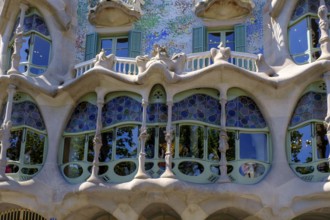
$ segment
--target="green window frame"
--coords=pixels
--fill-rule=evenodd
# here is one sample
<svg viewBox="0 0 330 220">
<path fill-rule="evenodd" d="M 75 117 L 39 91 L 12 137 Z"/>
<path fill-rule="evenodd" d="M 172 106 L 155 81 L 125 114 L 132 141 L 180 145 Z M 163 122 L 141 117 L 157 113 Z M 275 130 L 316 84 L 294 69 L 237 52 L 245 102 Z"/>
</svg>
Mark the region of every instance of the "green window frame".
<svg viewBox="0 0 330 220">
<path fill-rule="evenodd" d="M 51 59 L 52 49 L 52 41 L 48 31 L 47 26 L 39 12 L 35 8 L 30 8 L 25 16 L 24 23 L 23 44 L 20 50 L 20 55 L 19 72 L 26 74 L 24 75 L 35 76 L 42 75 L 47 69 Z M 8 53 L 10 57 L 8 65 L 8 69 L 10 68 L 12 55 L 14 52 L 14 45 L 15 37 L 14 32 L 15 32 L 19 22 L 19 17 L 16 22 L 8 48 Z"/>
</svg>

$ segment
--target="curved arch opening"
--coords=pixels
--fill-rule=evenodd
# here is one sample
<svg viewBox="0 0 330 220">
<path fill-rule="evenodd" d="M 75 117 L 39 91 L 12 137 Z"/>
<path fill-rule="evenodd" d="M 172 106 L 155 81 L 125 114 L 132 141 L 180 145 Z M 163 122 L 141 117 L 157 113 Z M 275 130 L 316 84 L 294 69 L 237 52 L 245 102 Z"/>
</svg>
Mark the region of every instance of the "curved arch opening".
<svg viewBox="0 0 330 220">
<path fill-rule="evenodd" d="M 165 204 L 159 203 L 155 203 L 157 204 L 152 204 L 145 208 L 138 219 L 139 220 L 147 220 L 145 219 L 152 220 L 164 220 L 162 219 L 171 220 L 181 220 L 181 218 L 175 210 L 169 206 Z"/>
<path fill-rule="evenodd" d="M 212 214 L 208 217 L 207 216 L 206 220 L 215 220 L 222 219 L 231 220 L 235 220 L 246 219 L 250 217 L 254 217 L 252 218 L 256 220 L 260 219 L 256 217 L 245 211 L 236 208 L 230 207 L 231 208 L 226 208 L 218 211 Z"/>
</svg>

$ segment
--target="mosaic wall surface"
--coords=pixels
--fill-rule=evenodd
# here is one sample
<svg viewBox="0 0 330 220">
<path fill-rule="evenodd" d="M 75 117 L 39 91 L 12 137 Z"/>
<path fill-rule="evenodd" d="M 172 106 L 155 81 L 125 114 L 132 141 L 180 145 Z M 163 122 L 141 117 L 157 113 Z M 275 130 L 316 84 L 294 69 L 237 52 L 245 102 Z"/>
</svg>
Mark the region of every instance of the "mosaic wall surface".
<svg viewBox="0 0 330 220">
<path fill-rule="evenodd" d="M 106 127 L 121 122 L 130 121 L 141 122 L 142 120 L 142 104 L 134 99 L 130 97 L 126 96 L 120 96 L 122 97 L 118 97 L 111 100 L 105 104 L 102 110 L 102 121 L 103 127 Z"/>
<path fill-rule="evenodd" d="M 14 103 L 12 109 L 12 116 L 11 118 L 13 127 L 14 126 L 20 126 L 24 125 L 29 126 L 42 131 L 46 129 L 40 112 L 37 106 L 33 103 L 28 101 L 18 103 Z"/>
<path fill-rule="evenodd" d="M 266 127 L 266 123 L 259 109 L 253 100 L 248 97 L 244 96 L 241 96 L 228 102 L 226 106 L 227 126 L 231 127 L 250 128 L 264 128 Z"/>
<path fill-rule="evenodd" d="M 323 93 L 309 92 L 302 96 L 297 105 L 290 123 L 290 126 L 294 126 L 299 124 L 305 121 L 314 119 L 323 120 L 325 119 L 327 108 L 327 97 L 325 93 Z"/>
<path fill-rule="evenodd" d="M 195 16 L 193 9 L 194 7 L 192 0 L 145 0 L 145 4 L 141 7 L 144 13 L 140 20 L 134 24 L 134 30 L 143 31 L 142 53 L 145 54 L 150 55 L 154 44 L 158 44 L 166 46 L 170 54 L 181 52 L 185 52 L 187 54 L 192 52 L 192 28 L 203 26 L 201 19 Z M 266 0 L 257 0 L 252 14 L 247 18 L 245 23 L 247 27 L 246 40 L 246 51 L 254 54 L 262 53 L 263 49 L 261 44 L 263 35 L 263 31 L 262 18 L 263 10 Z M 85 37 L 86 33 L 92 33 L 95 28 L 88 23 L 88 2 L 85 0 L 78 0 L 78 7 L 77 11 L 78 15 L 78 23 L 76 43 L 77 53 L 77 62 L 80 62 L 84 60 L 85 43 Z"/>
<path fill-rule="evenodd" d="M 173 121 L 188 120 L 195 120 L 217 125 L 220 125 L 221 108 L 218 100 L 207 95 L 201 94 L 197 94 L 190 96 L 179 102 L 174 103 L 172 113 L 173 111 L 172 118 Z"/>
<path fill-rule="evenodd" d="M 65 130 L 65 132 L 73 133 L 87 131 L 96 129 L 97 108 L 97 106 L 92 104 L 88 102 L 82 102 L 78 104 L 70 118 L 70 120 Z"/>
</svg>

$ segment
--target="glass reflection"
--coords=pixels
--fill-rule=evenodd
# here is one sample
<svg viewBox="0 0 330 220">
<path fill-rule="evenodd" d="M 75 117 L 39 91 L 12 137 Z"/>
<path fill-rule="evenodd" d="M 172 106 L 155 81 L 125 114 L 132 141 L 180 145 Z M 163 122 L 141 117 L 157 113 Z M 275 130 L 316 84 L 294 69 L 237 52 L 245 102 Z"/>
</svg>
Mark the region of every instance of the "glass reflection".
<svg viewBox="0 0 330 220">
<path fill-rule="evenodd" d="M 311 135 L 312 125 L 310 124 L 308 125 L 300 128 L 291 132 L 290 136 L 291 144 L 291 160 L 292 162 L 301 163 L 307 163 L 312 161 L 312 133 Z"/>
<path fill-rule="evenodd" d="M 45 67 L 48 66 L 50 51 L 50 43 L 46 40 L 36 35 L 34 37 L 34 46 L 33 51 L 32 62 L 33 64 Z"/>
<path fill-rule="evenodd" d="M 156 135 L 156 128 L 148 128 L 147 131 L 148 136 L 145 145 L 145 149 L 146 157 L 147 159 L 151 159 L 154 158 L 155 145 Z"/>
<path fill-rule="evenodd" d="M 23 130 L 16 130 L 11 132 L 10 142 L 10 146 L 7 151 L 7 157 L 9 160 L 18 161 L 19 161 L 20 155 L 21 146 L 23 133 Z"/>
<path fill-rule="evenodd" d="M 245 163 L 241 165 L 239 171 L 241 175 L 250 178 L 256 178 L 264 174 L 265 170 L 265 167 L 261 164 L 255 163 Z"/>
<path fill-rule="evenodd" d="M 93 162 L 94 158 L 94 144 L 93 139 L 94 141 L 94 136 L 89 136 L 88 139 L 88 144 L 87 157 L 87 161 L 89 162 Z"/>
<path fill-rule="evenodd" d="M 319 159 L 328 158 L 329 156 L 329 143 L 326 135 L 327 131 L 324 125 L 322 124 L 316 124 L 316 133 L 315 131 L 316 137 L 317 154 L 317 158 Z"/>
<path fill-rule="evenodd" d="M 299 54 L 303 53 L 308 50 L 307 28 L 307 18 L 305 18 L 298 23 L 292 26 L 289 30 L 289 49 L 292 55 Z"/>
<path fill-rule="evenodd" d="M 214 129 L 210 128 L 212 129 L 208 129 L 208 160 L 217 161 L 219 161 L 220 157 L 220 153 L 218 149 L 219 147 L 219 131 L 218 129 Z"/>
<path fill-rule="evenodd" d="M 63 159 L 63 163 L 66 163 L 76 161 L 82 161 L 84 157 L 84 152 L 85 136 L 83 135 L 80 136 L 66 137 L 64 141 L 64 148 Z"/>
<path fill-rule="evenodd" d="M 167 143 L 165 139 L 166 129 L 165 127 L 160 127 L 159 130 L 159 142 L 158 157 L 161 159 L 165 158 L 165 154 L 167 149 Z M 171 145 L 171 151 L 173 157 L 174 155 L 175 150 L 174 145 L 174 138 Z"/>
<path fill-rule="evenodd" d="M 33 131 L 27 131 L 26 141 L 24 157 L 24 163 L 33 165 L 34 164 L 42 164 L 43 160 L 44 150 L 45 139 L 45 135 L 32 132 Z"/>
<path fill-rule="evenodd" d="M 99 161 L 102 162 L 107 162 L 111 160 L 112 159 L 112 155 L 113 137 L 113 133 L 112 131 L 108 131 L 101 134 L 102 136 L 102 146 L 100 150 Z"/>
<path fill-rule="evenodd" d="M 138 128 L 137 126 L 135 127 L 122 127 L 117 129 L 116 150 L 116 159 L 128 158 L 132 158 L 137 156 L 138 138 Z"/>
<path fill-rule="evenodd" d="M 101 48 L 104 49 L 106 55 L 108 55 L 112 54 L 112 41 L 114 40 L 110 39 L 102 39 L 101 42 Z"/>
<path fill-rule="evenodd" d="M 190 176 L 198 176 L 202 174 L 204 170 L 204 168 L 202 164 L 195 162 L 187 162 L 189 161 L 180 163 L 178 169 L 184 174 Z"/>
<path fill-rule="evenodd" d="M 181 126 L 180 127 L 180 131 L 179 152 L 179 156 L 182 157 L 188 157 L 203 158 L 204 152 L 204 127 L 193 125 L 183 125 Z"/>
<path fill-rule="evenodd" d="M 132 162 L 122 162 L 118 164 L 114 167 L 114 171 L 117 175 L 122 176 L 126 176 L 132 173 L 136 170 L 136 164 Z"/>
<path fill-rule="evenodd" d="M 267 154 L 267 135 L 263 133 L 255 133 L 251 134 L 245 133 L 240 133 L 239 138 L 240 136 L 240 158 L 243 159 L 253 159 L 263 161 L 267 161 L 268 159 Z"/>
</svg>

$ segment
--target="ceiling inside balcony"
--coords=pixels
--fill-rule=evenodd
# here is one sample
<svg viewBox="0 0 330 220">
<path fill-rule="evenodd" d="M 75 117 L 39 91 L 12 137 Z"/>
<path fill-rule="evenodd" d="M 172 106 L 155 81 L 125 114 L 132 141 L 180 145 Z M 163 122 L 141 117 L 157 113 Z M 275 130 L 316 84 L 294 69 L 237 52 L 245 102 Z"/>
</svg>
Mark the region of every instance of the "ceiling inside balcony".
<svg viewBox="0 0 330 220">
<path fill-rule="evenodd" d="M 135 10 L 132 10 L 132 7 L 126 4 L 124 4 L 120 1 L 116 1 L 115 0 L 111 1 L 102 1 L 95 6 L 95 7 L 90 9 L 88 18 L 89 18 L 90 23 L 96 26 L 107 27 L 115 27 L 128 26 L 139 19 L 141 16 L 141 14 Z"/>
<path fill-rule="evenodd" d="M 253 8 L 254 8 L 254 4 L 253 0 L 204 0 L 195 5 L 195 14 L 199 17 L 206 19 L 219 20 L 233 19 L 237 19 L 245 17 L 250 14 Z"/>
</svg>

